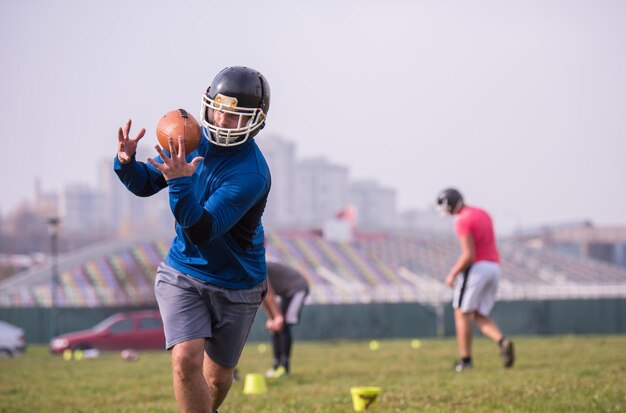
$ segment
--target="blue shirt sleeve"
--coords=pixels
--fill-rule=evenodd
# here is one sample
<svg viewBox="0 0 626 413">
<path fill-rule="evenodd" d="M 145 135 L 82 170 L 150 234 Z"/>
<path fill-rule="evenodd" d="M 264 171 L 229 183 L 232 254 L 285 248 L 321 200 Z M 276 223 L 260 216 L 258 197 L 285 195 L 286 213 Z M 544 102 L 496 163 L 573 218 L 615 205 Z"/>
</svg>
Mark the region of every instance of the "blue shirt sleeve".
<svg viewBox="0 0 626 413">
<path fill-rule="evenodd" d="M 116 155 L 114 161 L 114 171 L 127 189 L 136 195 L 145 197 L 153 195 L 163 189 L 167 184 L 160 171 L 159 171 L 150 164 L 136 161 L 134 154 L 129 164 L 122 164 Z M 155 157 L 155 162 L 163 163 L 160 157 Z"/>
</svg>

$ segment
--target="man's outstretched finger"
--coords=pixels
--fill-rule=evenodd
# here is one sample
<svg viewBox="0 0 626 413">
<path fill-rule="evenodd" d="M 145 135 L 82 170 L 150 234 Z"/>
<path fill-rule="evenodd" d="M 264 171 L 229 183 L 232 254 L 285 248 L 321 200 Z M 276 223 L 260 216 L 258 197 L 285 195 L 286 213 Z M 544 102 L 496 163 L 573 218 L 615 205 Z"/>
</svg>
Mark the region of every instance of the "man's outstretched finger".
<svg viewBox="0 0 626 413">
<path fill-rule="evenodd" d="M 203 161 L 204 158 L 202 157 L 195 157 L 190 163 L 190 164 L 193 168 L 195 171 L 195 169 L 199 163 Z"/>
<path fill-rule="evenodd" d="M 171 158 L 167 156 L 167 155 L 163 149 L 158 145 L 155 145 L 155 148 L 157 152 L 161 157 L 164 163 L 168 162 Z"/>
<path fill-rule="evenodd" d="M 126 139 L 128 139 L 128 135 L 131 127 L 132 121 L 130 118 L 126 123 L 123 130 L 123 137 Z"/>
<path fill-rule="evenodd" d="M 149 163 L 157 169 L 162 172 L 163 172 L 165 167 L 164 164 L 159 163 L 154 160 L 151 158 L 147 158 L 147 162 Z"/>
<path fill-rule="evenodd" d="M 174 138 L 170 136 L 169 138 L 168 136 L 168 141 L 171 157 L 172 158 L 174 158 L 175 155 L 177 155 L 177 149 L 174 140 Z"/>
<path fill-rule="evenodd" d="M 142 128 L 135 138 L 134 141 L 138 141 L 144 136 L 146 131 L 145 128 Z"/>
<path fill-rule="evenodd" d="M 183 136 L 179 136 L 178 139 L 178 152 L 180 158 L 181 156 L 184 160 L 185 159 L 186 153 L 185 148 L 185 144 Z"/>
</svg>

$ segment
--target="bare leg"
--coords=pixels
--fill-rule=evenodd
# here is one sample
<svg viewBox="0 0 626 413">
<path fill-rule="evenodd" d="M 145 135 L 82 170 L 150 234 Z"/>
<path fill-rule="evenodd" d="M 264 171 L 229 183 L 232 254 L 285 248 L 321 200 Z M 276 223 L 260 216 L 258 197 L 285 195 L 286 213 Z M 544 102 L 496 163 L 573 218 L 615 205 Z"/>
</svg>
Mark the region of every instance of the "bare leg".
<svg viewBox="0 0 626 413">
<path fill-rule="evenodd" d="M 494 321 L 488 317 L 475 312 L 474 319 L 478 328 L 484 335 L 497 343 L 503 336 L 502 332 Z"/>
<path fill-rule="evenodd" d="M 203 375 L 204 339 L 194 339 L 175 345 L 172 350 L 172 365 L 173 381 L 176 400 L 181 413 L 212 413 L 211 406 L 211 398 L 209 389 Z"/>
<path fill-rule="evenodd" d="M 210 411 L 213 412 L 217 410 L 226 398 L 232 383 L 234 368 L 227 368 L 215 363 L 205 352 L 204 359 L 204 365 L 203 369 L 204 377 L 209 389 L 210 397 L 212 402 Z"/>
<path fill-rule="evenodd" d="M 454 311 L 457 340 L 459 349 L 459 353 L 461 357 L 471 357 L 471 343 L 472 339 L 471 320 L 471 313 L 462 313 L 460 309 L 455 309 Z"/>
<path fill-rule="evenodd" d="M 495 322 L 491 319 L 478 313 L 475 313 L 475 320 L 478 327 L 483 334 L 495 342 L 499 345 L 504 367 L 509 368 L 513 366 L 515 359 L 513 344 L 510 340 L 507 339 L 503 340 L 504 336 Z"/>
</svg>

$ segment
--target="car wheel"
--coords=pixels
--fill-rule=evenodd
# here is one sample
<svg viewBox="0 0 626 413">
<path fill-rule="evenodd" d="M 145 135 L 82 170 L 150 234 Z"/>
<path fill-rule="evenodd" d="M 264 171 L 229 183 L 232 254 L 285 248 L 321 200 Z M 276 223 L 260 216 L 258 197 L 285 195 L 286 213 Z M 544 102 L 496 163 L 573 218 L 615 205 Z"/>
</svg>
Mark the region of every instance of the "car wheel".
<svg viewBox="0 0 626 413">
<path fill-rule="evenodd" d="M 4 348 L 0 348 L 0 357 L 6 357 L 4 356 L 13 357 L 13 353 L 8 349 Z"/>
</svg>

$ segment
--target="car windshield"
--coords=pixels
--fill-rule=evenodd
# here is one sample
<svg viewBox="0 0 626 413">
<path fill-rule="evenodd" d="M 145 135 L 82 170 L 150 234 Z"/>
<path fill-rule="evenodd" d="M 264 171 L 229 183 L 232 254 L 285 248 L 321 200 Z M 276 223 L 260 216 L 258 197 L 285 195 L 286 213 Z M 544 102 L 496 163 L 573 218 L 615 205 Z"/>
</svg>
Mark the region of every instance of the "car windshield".
<svg viewBox="0 0 626 413">
<path fill-rule="evenodd" d="M 90 329 L 93 330 L 97 331 L 102 330 L 106 328 L 116 321 L 119 317 L 116 315 L 112 315 L 97 324 Z"/>
<path fill-rule="evenodd" d="M 148 317 L 146 318 L 142 318 L 140 321 L 139 329 L 142 330 L 147 330 L 158 329 L 162 328 L 162 324 L 160 318 Z"/>
</svg>

